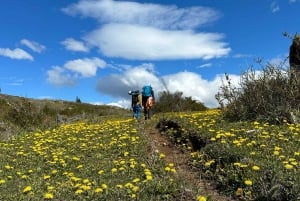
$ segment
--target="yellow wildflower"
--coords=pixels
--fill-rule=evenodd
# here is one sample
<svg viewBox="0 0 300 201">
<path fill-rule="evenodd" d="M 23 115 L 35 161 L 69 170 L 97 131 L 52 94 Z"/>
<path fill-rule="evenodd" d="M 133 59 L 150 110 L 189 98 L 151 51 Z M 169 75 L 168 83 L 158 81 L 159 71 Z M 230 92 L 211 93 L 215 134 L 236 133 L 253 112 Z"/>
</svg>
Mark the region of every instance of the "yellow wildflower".
<svg viewBox="0 0 300 201">
<path fill-rule="evenodd" d="M 147 175 L 146 178 L 146 180 L 152 180 L 154 178 L 150 175 Z"/>
<path fill-rule="evenodd" d="M 49 193 L 45 193 L 44 196 L 45 199 L 53 199 L 54 198 L 53 194 L 48 192 Z"/>
<path fill-rule="evenodd" d="M 83 190 L 81 189 L 79 189 L 75 191 L 76 196 L 77 195 L 83 193 Z"/>
<path fill-rule="evenodd" d="M 49 191 L 53 191 L 54 190 L 54 186 L 48 186 L 47 189 Z"/>
<path fill-rule="evenodd" d="M 44 175 L 43 179 L 44 177 L 44 180 L 46 180 L 50 178 L 50 175 Z"/>
<path fill-rule="evenodd" d="M 134 180 L 133 178 L 133 183 L 136 183 L 140 181 L 140 179 L 139 178 L 135 178 Z"/>
<path fill-rule="evenodd" d="M 197 201 L 207 201 L 207 198 L 204 196 L 198 196 L 197 199 Z"/>
<path fill-rule="evenodd" d="M 87 191 L 91 189 L 91 186 L 87 185 L 81 185 L 81 187 L 80 188 L 85 191 Z"/>
<path fill-rule="evenodd" d="M 250 180 L 245 180 L 244 183 L 249 186 L 253 185 L 252 184 L 252 181 Z"/>
<path fill-rule="evenodd" d="M 27 193 L 31 191 L 32 191 L 32 187 L 31 186 L 27 186 L 23 189 L 23 193 Z"/>
<path fill-rule="evenodd" d="M 125 151 L 124 154 L 125 157 L 129 155 L 129 152 L 127 151 Z"/>
<path fill-rule="evenodd" d="M 103 189 L 107 189 L 108 188 L 107 184 L 102 184 L 101 186 Z"/>
<path fill-rule="evenodd" d="M 133 192 L 137 192 L 139 189 L 139 187 L 137 186 L 133 186 L 132 189 Z"/>
<path fill-rule="evenodd" d="M 235 192 L 235 195 L 238 196 L 242 195 L 243 191 L 243 189 L 242 188 L 238 188 Z"/>
<path fill-rule="evenodd" d="M 293 165 L 287 164 L 286 163 L 285 168 L 289 170 L 289 169 L 293 169 Z"/>
<path fill-rule="evenodd" d="M 78 165 L 76 168 L 78 169 L 83 168 L 83 165 Z"/>
<path fill-rule="evenodd" d="M 169 167 L 165 167 L 165 171 L 170 171 L 172 169 Z"/>
<path fill-rule="evenodd" d="M 103 189 L 99 187 L 95 189 L 96 194 L 97 193 L 99 193 L 103 192 Z"/>
<path fill-rule="evenodd" d="M 165 154 L 161 153 L 159 156 L 160 159 L 165 158 Z"/>
</svg>

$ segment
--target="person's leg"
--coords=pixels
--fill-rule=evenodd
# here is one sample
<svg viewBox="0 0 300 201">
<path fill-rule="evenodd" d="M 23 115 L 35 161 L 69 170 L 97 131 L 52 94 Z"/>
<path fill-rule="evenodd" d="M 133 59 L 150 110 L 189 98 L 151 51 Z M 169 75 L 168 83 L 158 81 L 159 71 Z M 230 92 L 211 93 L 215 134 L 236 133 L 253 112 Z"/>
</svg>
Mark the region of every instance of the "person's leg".
<svg viewBox="0 0 300 201">
<path fill-rule="evenodd" d="M 137 108 L 136 104 L 133 108 L 133 114 L 134 118 L 137 118 Z"/>
<path fill-rule="evenodd" d="M 150 106 L 147 112 L 148 118 L 149 119 L 151 119 L 151 108 Z"/>
<path fill-rule="evenodd" d="M 147 115 L 146 102 L 148 97 L 144 96 L 142 98 L 142 104 L 144 108 L 143 112 L 144 114 L 145 120 L 147 120 Z"/>
<path fill-rule="evenodd" d="M 135 115 L 135 111 L 134 113 L 135 110 L 133 105 L 132 107 L 132 116 L 134 119 Z"/>
<path fill-rule="evenodd" d="M 137 115 L 137 119 L 140 119 L 140 116 L 141 108 L 138 104 L 137 109 L 137 113 L 136 111 Z"/>
</svg>

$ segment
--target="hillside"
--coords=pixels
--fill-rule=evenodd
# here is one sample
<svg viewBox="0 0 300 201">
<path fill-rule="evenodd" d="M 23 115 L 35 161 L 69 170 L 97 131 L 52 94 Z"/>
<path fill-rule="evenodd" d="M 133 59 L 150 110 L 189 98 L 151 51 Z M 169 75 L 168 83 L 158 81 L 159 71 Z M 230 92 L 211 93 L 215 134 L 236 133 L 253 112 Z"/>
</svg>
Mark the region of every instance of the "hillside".
<svg viewBox="0 0 300 201">
<path fill-rule="evenodd" d="M 0 129 L 1 135 L 0 139 L 6 139 L 15 134 L 22 132 L 32 131 L 38 129 L 43 129 L 53 127 L 59 124 L 83 119 L 87 119 L 91 120 L 101 116 L 127 116 L 130 114 L 127 110 L 113 106 L 99 105 L 95 105 L 84 103 L 79 103 L 61 100 L 41 100 L 9 95 L 4 94 L 0 94 Z"/>
<path fill-rule="evenodd" d="M 156 113 L 151 121 L 136 121 L 130 117 L 132 112 L 120 108 L 108 106 L 99 106 L 83 103 L 78 103 L 59 100 L 39 100 L 0 94 L 1 107 L 0 122 L 1 145 L 0 182 L 1 189 L 10 189 L 0 193 L 0 200 L 22 200 L 26 199 L 35 200 L 49 199 L 58 200 L 66 199 L 73 200 L 97 200 L 102 196 L 103 200 L 137 200 L 222 200 L 226 201 L 231 199 L 218 194 L 210 183 L 202 179 L 196 171 L 192 170 L 189 164 L 190 151 L 177 147 L 165 134 L 161 134 L 155 127 L 161 116 Z M 16 139 L 11 137 L 20 134 Z"/>
</svg>

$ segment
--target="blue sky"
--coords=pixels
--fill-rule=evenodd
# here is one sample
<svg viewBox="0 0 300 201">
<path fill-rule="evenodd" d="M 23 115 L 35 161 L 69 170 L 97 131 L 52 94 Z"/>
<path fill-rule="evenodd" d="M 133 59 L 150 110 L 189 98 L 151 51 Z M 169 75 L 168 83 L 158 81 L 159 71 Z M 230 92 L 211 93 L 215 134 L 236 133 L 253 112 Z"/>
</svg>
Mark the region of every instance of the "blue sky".
<svg viewBox="0 0 300 201">
<path fill-rule="evenodd" d="M 1 93 L 31 98 L 64 100 L 75 101 L 77 95 L 83 102 L 102 104 L 114 104 L 129 108 L 130 102 L 129 90 L 141 89 L 143 85 L 150 83 L 153 87 L 156 94 L 167 89 L 171 92 L 182 91 L 184 96 L 190 96 L 194 99 L 202 102 L 209 107 L 219 106 L 214 97 L 218 91 L 224 73 L 228 73 L 234 81 L 238 82 L 240 74 L 252 64 L 256 66 L 255 59 L 262 58 L 264 62 L 269 62 L 277 64 L 288 56 L 291 40 L 283 36 L 283 31 L 293 35 L 300 32 L 300 0 L 179 0 L 175 1 L 167 0 L 137 0 L 133 1 L 99 0 L 62 0 L 58 1 L 36 0 L 3 0 L 0 9 L 0 23 L 2 27 L 0 34 L 0 83 Z"/>
</svg>

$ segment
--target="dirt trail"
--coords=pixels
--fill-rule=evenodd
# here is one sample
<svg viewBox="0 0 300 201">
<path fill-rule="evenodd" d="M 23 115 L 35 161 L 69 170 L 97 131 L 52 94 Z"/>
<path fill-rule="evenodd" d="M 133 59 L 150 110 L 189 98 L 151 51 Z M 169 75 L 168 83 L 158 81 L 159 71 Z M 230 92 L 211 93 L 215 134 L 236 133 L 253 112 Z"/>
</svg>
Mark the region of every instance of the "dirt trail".
<svg viewBox="0 0 300 201">
<path fill-rule="evenodd" d="M 160 134 L 158 130 L 152 127 L 144 126 L 144 133 L 151 143 L 150 146 L 151 151 L 157 150 L 161 153 L 165 154 L 165 158 L 166 162 L 170 163 L 174 163 L 177 173 L 177 175 L 185 185 L 185 190 L 188 194 L 191 189 L 195 189 L 196 186 L 197 190 L 198 188 L 200 193 L 203 193 L 203 195 L 210 196 L 212 200 L 219 201 L 233 201 L 233 199 L 220 195 L 213 187 L 209 182 L 201 178 L 199 174 L 189 166 L 188 167 L 189 153 L 185 152 L 177 147 L 164 136 Z M 190 195 L 186 197 L 191 197 Z"/>
</svg>

